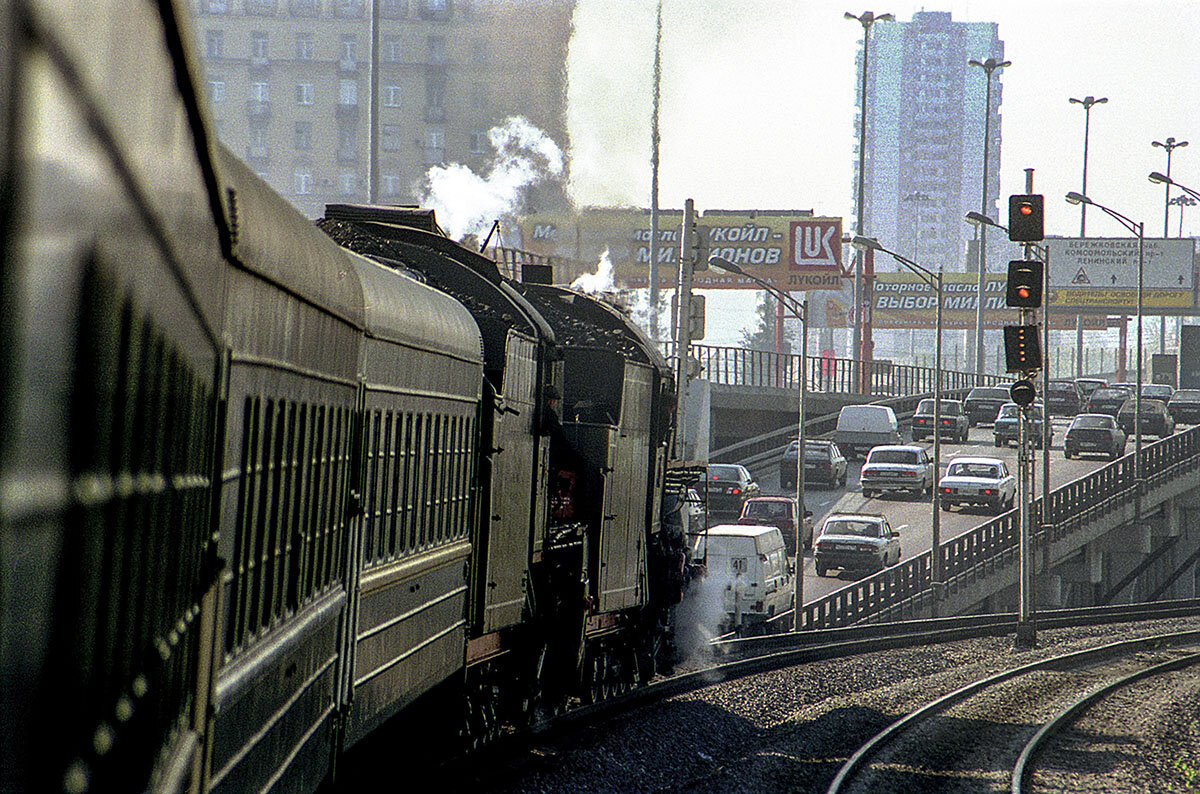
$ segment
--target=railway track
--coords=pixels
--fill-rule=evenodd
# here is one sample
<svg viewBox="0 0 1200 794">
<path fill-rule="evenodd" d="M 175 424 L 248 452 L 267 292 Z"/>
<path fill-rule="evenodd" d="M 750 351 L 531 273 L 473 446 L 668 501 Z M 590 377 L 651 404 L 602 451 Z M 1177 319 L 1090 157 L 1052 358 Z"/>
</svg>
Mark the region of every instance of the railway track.
<svg viewBox="0 0 1200 794">
<path fill-rule="evenodd" d="M 1009 790 L 1017 794 L 1028 791 L 1037 758 L 1053 738 L 1104 697 L 1144 679 L 1200 663 L 1200 631 L 1192 630 L 1117 642 L 1080 651 L 1053 656 L 980 679 L 947 694 L 896 721 L 864 743 L 839 770 L 828 789 L 829 794 L 884 790 Z"/>
<path fill-rule="evenodd" d="M 711 661 L 696 668 L 657 678 L 648 684 L 592 704 L 575 703 L 564 713 L 548 715 L 525 727 L 507 726 L 498 739 L 480 750 L 443 759 L 442 769 L 491 769 L 523 763 L 520 759 L 539 753 L 533 747 L 543 741 L 596 728 L 640 706 L 650 704 L 732 680 L 821 660 L 835 659 L 892 649 L 932 646 L 946 641 L 976 637 L 999 637 L 1015 632 L 1016 614 L 998 614 L 855 626 L 844 628 L 724 640 L 713 643 Z M 1055 610 L 1038 613 L 1038 628 L 1073 627 L 1195 615 L 1200 608 L 1200 599 L 1161 603 Z"/>
</svg>

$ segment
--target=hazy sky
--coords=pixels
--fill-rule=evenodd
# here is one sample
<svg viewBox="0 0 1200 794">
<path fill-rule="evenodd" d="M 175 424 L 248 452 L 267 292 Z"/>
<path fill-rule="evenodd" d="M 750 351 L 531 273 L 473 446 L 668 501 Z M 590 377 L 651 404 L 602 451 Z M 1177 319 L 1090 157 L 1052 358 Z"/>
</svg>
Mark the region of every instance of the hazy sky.
<svg viewBox="0 0 1200 794">
<path fill-rule="evenodd" d="M 1109 103 L 1092 108 L 1088 195 L 1147 225 L 1147 234 L 1162 234 L 1164 189 L 1145 179 L 1150 170 L 1166 171 L 1166 153 L 1150 143 L 1171 136 L 1194 143 L 1172 155 L 1172 177 L 1200 190 L 1200 1 L 1004 0 L 999 2 L 883 3 L 869 8 L 907 22 L 915 10 L 950 11 L 955 21 L 995 21 L 1011 66 L 1003 71 L 1001 197 L 1024 191 L 1024 168 L 1035 168 L 1035 191 L 1047 195 L 1047 233 L 1078 234 L 1079 209 L 1066 204 L 1062 195 L 1081 186 L 1084 111 L 1068 97 L 1106 96 Z M 865 8 L 820 0 L 664 0 L 660 207 L 680 207 L 686 197 L 694 198 L 698 208 L 812 208 L 820 214 L 849 216 L 853 192 L 855 56 L 862 27 L 842 18 L 845 10 L 859 15 Z M 650 94 L 654 27 L 654 0 L 579 0 L 569 66 L 571 169 L 574 195 L 580 203 L 649 205 Z M 1094 209 L 1087 214 L 1089 235 L 1118 237 L 1126 232 Z M 1185 213 L 1184 234 L 1200 233 L 1199 205 Z M 1177 210 L 1172 207 L 1171 234 L 1177 234 Z"/>
</svg>

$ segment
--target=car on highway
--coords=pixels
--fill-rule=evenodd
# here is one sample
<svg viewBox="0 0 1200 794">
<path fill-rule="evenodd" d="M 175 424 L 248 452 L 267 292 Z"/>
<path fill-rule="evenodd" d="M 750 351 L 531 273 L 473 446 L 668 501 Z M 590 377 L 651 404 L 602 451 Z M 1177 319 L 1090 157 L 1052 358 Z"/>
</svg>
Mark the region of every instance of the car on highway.
<svg viewBox="0 0 1200 794">
<path fill-rule="evenodd" d="M 945 474 L 938 483 L 937 496 L 941 510 L 948 511 L 955 505 L 985 506 L 993 509 L 998 513 L 1011 509 L 1015 500 L 1016 480 L 1002 459 L 987 457 L 959 457 L 951 461 Z"/>
<path fill-rule="evenodd" d="M 1102 379 L 1081 377 L 1073 379 L 1078 388 L 1085 404 L 1087 400 L 1093 392 L 1100 388 L 1108 387 L 1107 381 Z"/>
<path fill-rule="evenodd" d="M 1083 398 L 1076 383 L 1072 380 L 1054 380 L 1049 382 L 1044 402 L 1050 415 L 1073 416 L 1080 412 L 1083 402 Z"/>
<path fill-rule="evenodd" d="M 1093 392 L 1089 398 L 1086 408 L 1086 413 L 1104 413 L 1116 418 L 1125 402 L 1132 396 L 1132 392 L 1123 388 L 1109 387 L 1103 387 Z"/>
<path fill-rule="evenodd" d="M 847 480 L 847 461 L 836 444 L 827 440 L 805 439 L 805 466 L 804 474 L 806 487 L 814 483 L 820 483 L 829 487 L 845 487 Z M 780 486 L 782 490 L 795 489 L 797 476 L 797 453 L 799 446 L 799 441 L 792 441 L 785 450 L 780 465 Z"/>
<path fill-rule="evenodd" d="M 994 446 L 1001 447 L 1019 440 L 1020 426 L 1020 418 L 1019 407 L 1014 403 L 1008 403 L 1001 407 L 994 424 Z M 1034 403 L 1029 409 L 1030 420 L 1028 428 L 1033 446 L 1041 449 L 1044 417 L 1042 404 Z M 1051 445 L 1053 442 L 1053 428 L 1052 423 L 1049 428 Z"/>
<path fill-rule="evenodd" d="M 994 421 L 1001 406 L 1011 400 L 1008 388 L 1004 387 L 992 387 L 976 387 L 971 389 L 964 401 L 964 407 L 968 416 L 969 426 L 973 427 L 978 424 L 990 424 Z"/>
<path fill-rule="evenodd" d="M 1106 414 L 1089 414 L 1078 414 L 1068 428 L 1064 440 L 1064 458 L 1069 459 L 1085 454 L 1100 454 L 1114 460 L 1124 455 L 1127 437 L 1114 418 Z"/>
<path fill-rule="evenodd" d="M 1168 409 L 1177 424 L 1200 424 L 1200 390 L 1186 389 L 1175 390 L 1168 403 Z"/>
<path fill-rule="evenodd" d="M 789 556 L 795 556 L 796 527 L 799 510 L 797 502 L 794 498 L 777 496 L 759 496 L 747 500 L 737 523 L 743 525 L 754 525 L 773 526 L 780 529 Z M 804 549 L 811 549 L 813 540 L 812 510 L 806 510 L 802 527 L 803 543 Z"/>
<path fill-rule="evenodd" d="M 862 494 L 867 497 L 889 492 L 908 492 L 918 496 L 933 492 L 935 475 L 932 460 L 924 447 L 912 445 L 887 445 L 873 448 L 868 454 L 860 474 Z"/>
<path fill-rule="evenodd" d="M 951 441 L 961 443 L 967 441 L 969 430 L 969 420 L 961 402 L 957 400 L 941 399 L 940 418 L 939 432 L 942 437 L 948 437 Z M 935 420 L 934 399 L 923 399 L 919 403 L 911 421 L 913 442 L 918 442 L 932 436 Z"/>
<path fill-rule="evenodd" d="M 844 406 L 840 411 L 834 433 L 833 440 L 846 457 L 853 459 L 863 455 L 872 448 L 879 445 L 902 443 L 894 410 L 888 406 L 864 404 Z"/>
<path fill-rule="evenodd" d="M 862 513 L 833 513 L 825 519 L 815 545 L 814 560 L 817 575 L 823 577 L 830 569 L 839 568 L 845 570 L 881 570 L 899 561 L 902 553 L 900 542 L 900 531 L 892 528 L 886 517 L 880 514 Z"/>
<path fill-rule="evenodd" d="M 759 495 L 761 488 L 746 468 L 738 464 L 709 464 L 707 468 L 706 499 L 706 511 L 711 518 L 736 520 L 741 514 L 744 502 L 748 499 Z"/>
<path fill-rule="evenodd" d="M 1140 402 L 1141 431 L 1143 435 L 1153 435 L 1163 438 L 1174 433 L 1175 429 L 1175 421 L 1167 410 L 1166 405 L 1162 400 L 1142 398 Z M 1131 399 L 1122 406 L 1117 417 L 1117 422 L 1127 435 L 1134 435 L 1136 431 L 1134 418 L 1137 402 Z"/>
<path fill-rule="evenodd" d="M 1161 400 L 1168 403 L 1176 389 L 1168 384 L 1154 383 L 1149 383 L 1142 386 L 1141 395 L 1143 399 L 1147 398 Z"/>
</svg>

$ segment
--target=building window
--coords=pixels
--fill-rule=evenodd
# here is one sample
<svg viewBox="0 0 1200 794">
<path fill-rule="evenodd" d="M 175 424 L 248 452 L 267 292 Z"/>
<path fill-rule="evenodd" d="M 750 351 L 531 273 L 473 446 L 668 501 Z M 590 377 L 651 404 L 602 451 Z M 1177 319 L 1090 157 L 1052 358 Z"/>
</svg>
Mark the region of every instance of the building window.
<svg viewBox="0 0 1200 794">
<path fill-rule="evenodd" d="M 357 82 L 354 80 L 341 80 L 339 87 L 339 103 L 343 105 L 357 105 Z"/>
<path fill-rule="evenodd" d="M 399 63 L 402 59 L 402 40 L 398 37 L 390 36 L 384 38 L 381 47 L 381 59 L 385 62 Z"/>
<path fill-rule="evenodd" d="M 354 35 L 343 35 L 341 39 L 341 45 L 339 67 L 345 71 L 351 71 L 357 68 L 357 43 Z"/>
<path fill-rule="evenodd" d="M 297 105 L 312 105 L 314 102 L 314 88 L 313 84 L 307 83 L 301 83 L 296 86 Z"/>
<path fill-rule="evenodd" d="M 315 55 L 315 44 L 312 34 L 308 33 L 299 33 L 296 37 L 296 56 L 297 60 L 310 61 L 314 59 Z"/>
<path fill-rule="evenodd" d="M 223 102 L 225 98 L 225 82 L 222 80 L 209 80 L 210 94 L 210 101 L 215 104 Z"/>
<path fill-rule="evenodd" d="M 294 193 L 298 195 L 307 195 L 311 193 L 313 184 L 313 177 L 310 169 L 306 167 L 299 167 L 294 170 L 293 179 L 293 185 Z"/>
<path fill-rule="evenodd" d="M 356 126 L 353 124 L 340 125 L 338 131 L 338 146 L 339 152 L 345 153 L 354 151 L 356 144 Z"/>
<path fill-rule="evenodd" d="M 394 196 L 399 195 L 401 183 L 399 176 L 395 174 L 383 174 L 381 179 L 382 185 L 382 193 L 386 196 Z"/>
<path fill-rule="evenodd" d="M 220 14 L 226 13 L 228 9 L 228 0 L 204 0 L 203 5 L 204 9 L 207 13 Z"/>
<path fill-rule="evenodd" d="M 308 121 L 299 121 L 295 123 L 295 132 L 294 149 L 301 151 L 309 151 L 312 147 L 312 123 Z"/>
<path fill-rule="evenodd" d="M 269 85 L 264 82 L 256 82 L 251 84 L 250 98 L 254 101 L 264 103 L 269 102 Z"/>
<path fill-rule="evenodd" d="M 361 18 L 364 8 L 364 0 L 333 0 L 333 10 L 334 16 L 342 18 Z"/>
<path fill-rule="evenodd" d="M 206 34 L 206 56 L 211 59 L 224 58 L 224 39 L 222 30 L 209 30 Z"/>
<path fill-rule="evenodd" d="M 397 85 L 385 85 L 382 92 L 383 102 L 383 106 L 391 108 L 397 108 L 401 107 L 401 87 Z"/>
<path fill-rule="evenodd" d="M 308 17 L 315 17 L 319 15 L 320 8 L 320 4 L 319 0 L 288 0 L 288 7 L 290 12 L 293 16 Z"/>
<path fill-rule="evenodd" d="M 245 13 L 250 16 L 275 16 L 277 3 L 276 0 L 245 0 Z"/>
<path fill-rule="evenodd" d="M 269 50 L 268 35 L 266 32 L 256 31 L 251 33 L 250 38 L 250 54 L 252 59 L 252 63 L 264 63 L 268 60 Z"/>
<path fill-rule="evenodd" d="M 469 134 L 469 145 L 471 153 L 478 154 L 484 153 L 488 138 L 487 133 L 482 131 L 476 131 Z"/>
<path fill-rule="evenodd" d="M 427 40 L 429 55 L 429 63 L 437 65 L 447 63 L 446 41 L 444 37 L 438 36 L 430 36 Z"/>
<path fill-rule="evenodd" d="M 417 0 L 420 4 L 420 16 L 424 18 L 443 20 L 448 18 L 449 12 L 449 4 L 448 0 Z"/>
<path fill-rule="evenodd" d="M 399 125 L 382 125 L 381 134 L 381 144 L 383 151 L 390 152 L 396 152 L 401 151 L 403 135 L 403 128 Z"/>
<path fill-rule="evenodd" d="M 434 130 L 432 129 L 427 131 L 425 141 L 424 152 L 426 165 L 432 165 L 444 163 L 446 158 L 445 147 L 445 131 L 440 129 Z"/>
<path fill-rule="evenodd" d="M 407 13 L 408 0 L 381 0 L 380 5 L 380 14 L 386 18 L 403 18 Z"/>
<path fill-rule="evenodd" d="M 339 174 L 338 186 L 340 195 L 345 196 L 352 196 L 358 191 L 358 174 L 352 171 L 344 171 Z"/>
<path fill-rule="evenodd" d="M 249 134 L 250 144 L 253 149 L 265 151 L 268 144 L 268 131 L 266 126 L 254 126 L 249 129 Z"/>
</svg>

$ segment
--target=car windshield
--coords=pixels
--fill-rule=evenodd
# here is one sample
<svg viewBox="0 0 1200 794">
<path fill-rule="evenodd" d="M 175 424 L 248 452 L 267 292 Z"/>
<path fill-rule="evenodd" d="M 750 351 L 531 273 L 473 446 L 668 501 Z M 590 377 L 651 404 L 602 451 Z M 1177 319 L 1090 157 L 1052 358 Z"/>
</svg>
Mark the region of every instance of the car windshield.
<svg viewBox="0 0 1200 794">
<path fill-rule="evenodd" d="M 941 413 L 944 415 L 958 415 L 961 411 L 961 403 L 957 401 L 941 400 Z M 934 414 L 934 399 L 922 399 L 918 405 L 916 413 L 921 414 Z"/>
<path fill-rule="evenodd" d="M 750 502 L 747 504 L 745 514 L 750 517 L 763 518 L 784 518 L 788 517 L 788 506 L 785 502 L 766 501 L 761 502 Z"/>
<path fill-rule="evenodd" d="M 1111 429 L 1113 425 L 1114 421 L 1111 417 L 1105 416 L 1079 416 L 1072 423 L 1071 429 Z"/>
<path fill-rule="evenodd" d="M 1018 406 L 1012 404 L 1002 406 L 997 417 L 1008 419 L 1018 417 Z"/>
<path fill-rule="evenodd" d="M 715 465 L 708 468 L 708 473 L 711 480 L 723 482 L 739 482 L 742 478 L 740 467 L 736 466 L 725 466 Z"/>
<path fill-rule="evenodd" d="M 1147 385 L 1142 387 L 1142 396 L 1159 399 L 1169 399 L 1172 395 L 1173 390 L 1170 386 L 1158 385 Z"/>
<path fill-rule="evenodd" d="M 974 462 L 955 462 L 950 465 L 947 471 L 947 476 L 958 476 L 975 477 L 997 479 L 1001 476 L 999 466 L 994 464 Z"/>
<path fill-rule="evenodd" d="M 917 464 L 919 461 L 917 451 L 913 450 L 893 449 L 895 450 L 878 450 L 870 452 L 868 463 L 909 464 Z"/>
<path fill-rule="evenodd" d="M 1064 394 L 1074 394 L 1076 390 L 1075 384 L 1065 383 L 1057 383 L 1051 382 L 1048 389 L 1049 393 Z"/>
<path fill-rule="evenodd" d="M 1092 399 L 1101 401 L 1108 400 L 1125 400 L 1129 395 L 1124 389 L 1102 388 L 1095 391 L 1092 396 Z"/>
<path fill-rule="evenodd" d="M 881 537 L 881 522 L 867 519 L 832 519 L 827 520 L 822 531 L 822 535 L 846 535 L 866 537 Z"/>
<path fill-rule="evenodd" d="M 989 387 L 978 387 L 973 389 L 968 393 L 967 400 L 978 399 L 994 399 L 1007 400 L 1009 396 L 1007 390 L 1003 388 Z"/>
<path fill-rule="evenodd" d="M 1196 402 L 1200 401 L 1200 390 L 1178 390 L 1172 396 L 1172 402 Z"/>
</svg>

